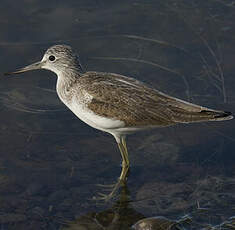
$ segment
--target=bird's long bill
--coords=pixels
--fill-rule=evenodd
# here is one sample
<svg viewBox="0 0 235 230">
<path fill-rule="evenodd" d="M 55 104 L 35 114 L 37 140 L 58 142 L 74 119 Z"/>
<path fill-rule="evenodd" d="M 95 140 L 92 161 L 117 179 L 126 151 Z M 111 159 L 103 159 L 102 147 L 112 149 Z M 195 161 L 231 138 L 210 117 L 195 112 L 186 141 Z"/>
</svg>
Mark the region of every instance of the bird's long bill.
<svg viewBox="0 0 235 230">
<path fill-rule="evenodd" d="M 40 61 L 35 63 L 34 63 L 25 67 L 18 69 L 12 72 L 3 73 L 5 74 L 3 75 L 8 75 L 17 74 L 32 70 L 40 69 L 42 66 L 42 62 Z"/>
</svg>

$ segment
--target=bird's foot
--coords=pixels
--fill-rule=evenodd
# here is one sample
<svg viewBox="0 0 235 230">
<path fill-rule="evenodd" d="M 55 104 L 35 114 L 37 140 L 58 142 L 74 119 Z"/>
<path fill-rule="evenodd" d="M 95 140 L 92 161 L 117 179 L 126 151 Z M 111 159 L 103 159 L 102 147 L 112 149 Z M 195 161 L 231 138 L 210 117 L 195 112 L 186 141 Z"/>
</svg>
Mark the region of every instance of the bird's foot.
<svg viewBox="0 0 235 230">
<path fill-rule="evenodd" d="M 109 191 L 109 193 L 108 194 L 102 193 L 98 193 L 98 196 L 93 197 L 94 200 L 99 200 L 99 201 L 101 200 L 107 202 L 115 198 L 120 187 L 123 186 L 124 186 L 125 182 L 119 178 L 117 182 L 118 183 L 106 185 L 98 184 L 99 187 L 103 187 L 105 191 Z"/>
<path fill-rule="evenodd" d="M 112 190 L 112 188 L 117 184 L 115 183 L 113 184 L 105 184 L 107 185 L 103 184 L 96 184 L 96 186 L 103 188 L 109 190 L 107 189 Z"/>
</svg>

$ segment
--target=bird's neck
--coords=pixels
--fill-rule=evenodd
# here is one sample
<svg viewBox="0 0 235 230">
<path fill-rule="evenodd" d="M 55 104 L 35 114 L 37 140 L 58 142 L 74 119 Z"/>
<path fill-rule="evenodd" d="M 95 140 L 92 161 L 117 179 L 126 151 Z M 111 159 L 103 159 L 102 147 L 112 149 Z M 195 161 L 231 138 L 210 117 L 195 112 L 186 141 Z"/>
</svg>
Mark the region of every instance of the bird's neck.
<svg viewBox="0 0 235 230">
<path fill-rule="evenodd" d="M 82 72 L 77 69 L 66 69 L 65 67 L 65 69 L 61 71 L 56 73 L 58 77 L 58 80 L 70 82 L 73 82 L 80 78 L 82 76 L 83 72 Z"/>
<path fill-rule="evenodd" d="M 72 95 L 74 92 L 74 87 L 78 85 L 79 79 L 82 75 L 83 74 L 77 71 L 70 71 L 68 72 L 61 72 L 57 74 L 58 78 L 57 79 L 56 89 L 59 97 L 66 105 L 69 104 L 71 99 L 72 99 Z"/>
</svg>

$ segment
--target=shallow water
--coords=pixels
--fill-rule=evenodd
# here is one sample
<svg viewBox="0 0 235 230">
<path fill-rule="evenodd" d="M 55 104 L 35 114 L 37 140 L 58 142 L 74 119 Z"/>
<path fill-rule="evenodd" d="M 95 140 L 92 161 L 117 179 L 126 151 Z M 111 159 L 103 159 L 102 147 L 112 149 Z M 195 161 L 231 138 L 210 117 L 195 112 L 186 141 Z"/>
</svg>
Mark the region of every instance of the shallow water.
<svg viewBox="0 0 235 230">
<path fill-rule="evenodd" d="M 114 183 L 120 172 L 120 155 L 113 137 L 93 129 L 77 119 L 58 99 L 55 90 L 56 77 L 53 73 L 45 71 L 36 71 L 14 76 L 2 76 L 0 80 L 0 106 L 1 110 L 0 139 L 0 219 L 1 229 L 90 229 L 128 229 L 138 221 L 149 216 L 147 223 L 157 228 L 162 222 L 172 224 L 171 229 L 234 229 L 235 201 L 235 159 L 234 150 L 235 144 L 234 121 L 201 124 L 183 125 L 134 134 L 128 138 L 131 166 L 127 187 L 123 188 L 116 200 L 106 203 L 92 200 L 102 189 L 95 185 Z M 40 1 L 13 1 L 1 0 L 0 19 L 1 73 L 6 72 L 39 60 L 46 49 L 51 45 L 65 43 L 70 45 L 79 53 L 84 69 L 118 73 L 133 77 L 173 96 L 216 109 L 235 112 L 234 75 L 235 71 L 234 58 L 234 40 L 235 2 L 218 0 L 198 1 L 176 0 L 144 1 L 51 1 L 47 3 Z"/>
</svg>

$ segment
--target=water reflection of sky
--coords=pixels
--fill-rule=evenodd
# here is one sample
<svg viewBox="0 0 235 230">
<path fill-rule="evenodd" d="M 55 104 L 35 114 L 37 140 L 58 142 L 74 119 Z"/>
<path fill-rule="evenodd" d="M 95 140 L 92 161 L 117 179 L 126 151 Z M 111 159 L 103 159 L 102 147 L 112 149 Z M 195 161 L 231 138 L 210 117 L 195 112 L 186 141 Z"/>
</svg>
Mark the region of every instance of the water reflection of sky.
<svg viewBox="0 0 235 230">
<path fill-rule="evenodd" d="M 66 43 L 74 47 L 79 53 L 85 69 L 118 73 L 132 76 L 174 96 L 214 108 L 235 111 L 234 98 L 234 18 L 234 4 L 230 1 L 144 1 L 59 1 L 11 1 L 1 0 L 0 23 L 1 71 L 5 72 L 38 60 L 51 44 Z M 97 213 L 108 217 L 111 204 L 98 204 L 90 199 L 100 190 L 94 184 L 101 183 L 107 184 L 113 182 L 119 174 L 120 155 L 112 137 L 94 130 L 81 122 L 59 102 L 55 92 L 55 74 L 45 71 L 35 71 L 18 76 L 2 77 L 0 81 L 0 103 L 1 113 L 0 136 L 0 183 L 0 222 L 5 229 L 24 228 L 29 225 L 31 229 L 54 229 L 69 221 L 76 221 L 80 217 Z M 191 229 L 197 229 L 206 224 L 218 225 L 233 215 L 235 203 L 234 190 L 234 121 L 226 122 L 177 126 L 134 135 L 128 139 L 132 165 L 128 183 L 132 202 L 128 208 L 122 207 L 118 215 L 125 215 L 125 210 L 131 212 L 129 222 L 125 219 L 125 226 L 130 226 L 141 217 L 164 216 L 171 219 L 180 219 L 185 213 L 192 216 Z M 199 209 L 207 209 L 207 214 L 202 216 L 197 213 Z"/>
</svg>

